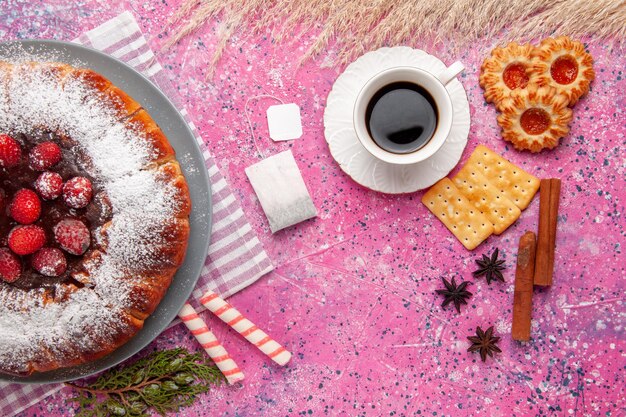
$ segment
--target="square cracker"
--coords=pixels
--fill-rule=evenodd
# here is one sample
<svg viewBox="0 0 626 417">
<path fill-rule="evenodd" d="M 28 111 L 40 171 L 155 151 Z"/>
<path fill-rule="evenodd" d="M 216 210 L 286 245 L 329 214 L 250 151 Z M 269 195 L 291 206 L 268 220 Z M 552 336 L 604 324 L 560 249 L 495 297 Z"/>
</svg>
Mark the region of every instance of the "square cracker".
<svg viewBox="0 0 626 417">
<path fill-rule="evenodd" d="M 443 178 L 426 192 L 422 198 L 422 202 L 455 236 L 468 250 L 472 250 L 488 237 L 494 232 L 494 227 L 487 217 L 478 210 L 457 188 L 449 178 Z"/>
<path fill-rule="evenodd" d="M 473 170 L 471 166 L 465 165 L 452 180 L 462 194 L 478 209 L 490 220 L 494 227 L 494 234 L 499 235 L 518 219 L 521 214 L 521 210 L 508 198 L 497 189 L 494 185 L 489 182 L 485 176 L 478 171 Z"/>
<path fill-rule="evenodd" d="M 480 172 L 503 194 L 516 204 L 522 211 L 528 206 L 539 188 L 540 180 L 502 157 L 483 145 L 479 145 L 474 151 L 466 164 L 471 169 L 475 171 Z"/>
</svg>

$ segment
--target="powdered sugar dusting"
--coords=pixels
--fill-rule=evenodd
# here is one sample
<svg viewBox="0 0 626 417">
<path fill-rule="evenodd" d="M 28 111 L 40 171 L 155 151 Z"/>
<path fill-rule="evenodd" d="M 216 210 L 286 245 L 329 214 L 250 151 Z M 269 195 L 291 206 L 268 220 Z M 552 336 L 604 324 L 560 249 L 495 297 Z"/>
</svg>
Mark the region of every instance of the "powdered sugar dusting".
<svg viewBox="0 0 626 417">
<path fill-rule="evenodd" d="M 123 265 L 133 265 L 138 268 L 150 267 L 157 254 L 154 250 L 163 244 L 161 233 L 164 223 L 171 216 L 173 207 L 168 206 L 168 201 L 173 201 L 173 188 L 164 186 L 156 179 L 152 171 L 140 171 L 131 175 L 123 176 L 109 183 L 107 191 L 112 204 L 115 220 L 106 231 L 110 258 L 118 261 Z"/>
<path fill-rule="evenodd" d="M 82 351 L 94 351 L 126 330 L 124 322 L 119 320 L 131 306 L 130 295 L 135 279 L 128 275 L 129 266 L 137 268 L 155 261 L 163 231 L 176 209 L 174 186 L 158 179 L 154 168 L 148 168 L 155 152 L 141 135 L 126 124 L 114 110 L 106 106 L 96 91 L 86 85 L 83 79 L 69 76 L 62 79 L 47 67 L 24 63 L 11 67 L 0 62 L 0 132 L 10 134 L 28 132 L 44 127 L 76 142 L 80 152 L 89 156 L 89 161 L 82 166 L 99 184 L 109 197 L 113 213 L 112 221 L 105 227 L 106 245 L 104 253 L 97 261 L 85 263 L 90 285 L 71 291 L 64 285 L 57 285 L 54 302 L 43 304 L 42 299 L 47 295 L 41 290 L 21 291 L 0 281 L 0 363 L 13 371 L 24 371 L 19 367 L 28 362 L 41 360 L 44 351 L 61 360 L 79 358 Z"/>
</svg>

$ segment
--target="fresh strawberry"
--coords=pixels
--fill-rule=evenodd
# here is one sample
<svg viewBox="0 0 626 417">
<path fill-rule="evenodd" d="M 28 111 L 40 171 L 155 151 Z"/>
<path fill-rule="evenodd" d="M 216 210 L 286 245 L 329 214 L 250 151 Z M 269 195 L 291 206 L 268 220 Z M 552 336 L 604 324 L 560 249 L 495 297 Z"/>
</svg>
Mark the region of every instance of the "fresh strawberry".
<svg viewBox="0 0 626 417">
<path fill-rule="evenodd" d="M 15 194 L 10 206 L 10 214 L 13 219 L 22 224 L 30 224 L 35 222 L 39 217 L 41 213 L 41 203 L 36 193 L 29 189 L 20 189 Z"/>
<path fill-rule="evenodd" d="M 74 255 L 80 255 L 86 252 L 90 244 L 90 232 L 82 221 L 76 219 L 68 218 L 60 221 L 58 224 L 54 226 L 54 236 L 59 245 L 67 252 Z"/>
<path fill-rule="evenodd" d="M 7 248 L 0 248 L 0 278 L 7 282 L 11 283 L 18 279 L 21 273 L 21 263 L 19 259 Z"/>
<path fill-rule="evenodd" d="M 8 243 L 11 250 L 16 254 L 22 256 L 32 254 L 42 248 L 45 243 L 46 239 L 44 230 L 40 227 L 35 225 L 29 225 L 21 226 L 22 225 L 14 227 L 9 233 L 8 238 Z"/>
<path fill-rule="evenodd" d="M 32 264 L 33 268 L 43 275 L 53 277 L 59 276 L 65 272 L 67 268 L 67 262 L 65 256 L 62 251 L 56 248 L 51 248 L 47 247 L 41 249 L 32 256 Z"/>
<path fill-rule="evenodd" d="M 22 152 L 19 144 L 16 140 L 9 136 L 4 134 L 0 134 L 0 167 L 4 167 L 7 168 L 16 165 L 20 161 Z"/>
<path fill-rule="evenodd" d="M 50 168 L 59 162 L 62 157 L 61 150 L 58 145 L 53 142 L 47 141 L 48 142 L 43 142 L 35 146 L 29 153 L 29 164 L 34 170 L 43 171 Z"/>
<path fill-rule="evenodd" d="M 57 198 L 61 195 L 63 187 L 63 182 L 62 178 L 59 174 L 54 172 L 46 171 L 39 175 L 37 179 L 34 184 L 35 188 L 41 197 L 45 200 L 53 200 Z"/>
<path fill-rule="evenodd" d="M 92 199 L 92 194 L 93 194 L 91 181 L 84 177 L 73 177 L 66 182 L 63 187 L 63 197 L 67 206 L 77 209 L 86 207 Z"/>
</svg>

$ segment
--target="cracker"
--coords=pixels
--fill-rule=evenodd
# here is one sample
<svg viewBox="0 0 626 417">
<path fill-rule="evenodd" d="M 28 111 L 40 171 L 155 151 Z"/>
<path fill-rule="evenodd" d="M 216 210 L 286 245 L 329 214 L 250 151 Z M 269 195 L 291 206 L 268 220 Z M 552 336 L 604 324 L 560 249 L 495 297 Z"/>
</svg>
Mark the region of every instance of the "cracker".
<svg viewBox="0 0 626 417">
<path fill-rule="evenodd" d="M 472 154 L 466 164 L 471 169 L 475 171 L 480 172 L 503 194 L 516 204 L 522 211 L 528 206 L 539 188 L 540 180 L 507 160 L 486 147 L 480 144 Z"/>
<path fill-rule="evenodd" d="M 450 179 L 444 178 L 434 185 L 426 192 L 422 198 L 422 202 L 455 236 L 468 250 L 472 250 L 493 233 L 494 227 L 487 217 L 478 210 L 457 188 Z"/>
<path fill-rule="evenodd" d="M 508 198 L 497 189 L 494 185 L 489 182 L 485 176 L 478 171 L 473 170 L 471 166 L 465 165 L 452 180 L 462 194 L 478 209 L 490 220 L 494 227 L 494 234 L 499 235 L 518 219 L 521 214 L 521 210 Z"/>
</svg>

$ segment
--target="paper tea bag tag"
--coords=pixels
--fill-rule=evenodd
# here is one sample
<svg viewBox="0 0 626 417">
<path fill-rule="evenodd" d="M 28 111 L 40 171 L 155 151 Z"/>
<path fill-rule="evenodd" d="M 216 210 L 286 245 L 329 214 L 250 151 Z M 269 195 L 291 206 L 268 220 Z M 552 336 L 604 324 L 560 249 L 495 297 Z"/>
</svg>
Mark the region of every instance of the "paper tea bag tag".
<svg viewBox="0 0 626 417">
<path fill-rule="evenodd" d="M 283 141 L 297 139 L 302 136 L 302 126 L 299 106 L 293 103 L 288 104 L 274 105 L 267 108 L 267 117 L 270 137 L 275 141 Z"/>
<path fill-rule="evenodd" d="M 290 149 L 263 160 L 249 167 L 245 171 L 251 183 L 269 222 L 272 233 L 316 216 L 316 210 L 294 158 Z"/>
</svg>

